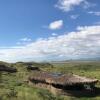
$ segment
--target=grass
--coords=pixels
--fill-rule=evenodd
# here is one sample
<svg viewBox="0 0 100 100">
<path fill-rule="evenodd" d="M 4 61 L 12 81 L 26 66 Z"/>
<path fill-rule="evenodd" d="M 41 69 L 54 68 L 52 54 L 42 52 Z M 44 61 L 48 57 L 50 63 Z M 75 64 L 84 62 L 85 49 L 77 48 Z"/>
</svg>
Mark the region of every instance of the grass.
<svg viewBox="0 0 100 100">
<path fill-rule="evenodd" d="M 54 95 L 49 91 L 45 89 L 39 88 L 33 86 L 29 86 L 28 84 L 24 82 L 27 78 L 30 73 L 32 73 L 33 72 L 28 72 L 26 68 L 27 66 L 27 65 L 23 63 L 19 63 L 17 64 L 13 64 L 13 67 L 16 67 L 18 71 L 17 73 L 7 73 L 3 72 L 0 76 L 0 100 L 100 100 L 100 96 L 92 97 L 80 97 L 68 96 L 58 95 Z M 50 64 L 45 64 L 44 66 L 40 64 L 35 63 L 32 63 L 32 65 L 37 66 L 41 68 L 41 70 L 49 71 L 50 72 L 54 72 L 69 73 L 69 72 L 83 76 L 91 77 L 92 78 L 96 78 L 100 80 L 100 63 L 98 62 L 68 62 L 66 63 L 53 63 L 52 65 Z M 99 87 L 100 87 L 100 84 L 96 85 Z"/>
</svg>

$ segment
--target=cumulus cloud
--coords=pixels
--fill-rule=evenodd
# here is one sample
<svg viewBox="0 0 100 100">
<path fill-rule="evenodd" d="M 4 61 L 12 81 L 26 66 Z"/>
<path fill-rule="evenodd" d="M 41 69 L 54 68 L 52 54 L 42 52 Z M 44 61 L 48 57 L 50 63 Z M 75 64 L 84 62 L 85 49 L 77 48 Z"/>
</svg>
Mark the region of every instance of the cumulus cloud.
<svg viewBox="0 0 100 100">
<path fill-rule="evenodd" d="M 15 48 L 11 47 L 7 49 L 0 49 L 0 60 L 9 61 L 33 61 L 56 60 L 74 59 L 86 58 L 90 58 L 99 57 L 100 59 L 100 25 L 96 25 L 92 26 L 78 26 L 76 30 L 77 31 L 70 32 L 63 35 L 52 37 L 51 37 L 44 39 L 39 39 L 36 41 L 32 43 L 30 43 L 26 45 Z"/>
<path fill-rule="evenodd" d="M 49 29 L 54 30 L 62 28 L 63 24 L 63 20 L 59 20 L 55 21 L 49 24 Z"/>
<path fill-rule="evenodd" d="M 54 6 L 66 12 L 70 11 L 74 9 L 74 7 L 79 6 L 81 3 L 84 8 L 88 8 L 90 5 L 89 1 L 88 3 L 87 0 L 58 0 L 58 3 Z"/>
<path fill-rule="evenodd" d="M 92 14 L 98 16 L 100 16 L 100 11 L 90 11 L 87 13 Z"/>
</svg>

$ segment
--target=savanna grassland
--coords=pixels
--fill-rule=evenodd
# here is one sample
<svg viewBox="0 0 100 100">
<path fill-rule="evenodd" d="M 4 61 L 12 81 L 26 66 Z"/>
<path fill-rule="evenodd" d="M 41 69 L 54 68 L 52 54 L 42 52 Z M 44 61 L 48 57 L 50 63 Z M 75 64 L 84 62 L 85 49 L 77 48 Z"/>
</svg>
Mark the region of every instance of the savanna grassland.
<svg viewBox="0 0 100 100">
<path fill-rule="evenodd" d="M 87 97 L 83 96 L 75 97 L 76 96 L 71 96 L 55 95 L 53 94 L 48 90 L 44 88 L 39 88 L 32 86 L 31 86 L 27 83 L 27 79 L 30 74 L 34 72 L 35 71 L 31 71 L 27 70 L 27 63 L 23 63 L 21 62 L 13 64 L 3 63 L 5 62 L 0 62 L 0 64 L 5 64 L 5 65 L 13 67 L 17 69 L 17 72 L 15 73 L 4 72 L 0 72 L 0 100 L 100 100 L 100 95 L 91 96 Z M 54 62 L 50 64 L 51 63 L 37 63 L 31 62 L 31 65 L 39 67 L 41 70 L 46 71 L 53 72 L 70 73 L 78 74 L 79 75 L 88 77 L 92 78 L 96 78 L 100 80 L 100 62 L 98 61 L 86 61 L 88 62 L 82 61 L 68 61 L 66 62 Z M 97 87 L 100 87 L 100 83 L 99 84 L 98 82 Z"/>
</svg>

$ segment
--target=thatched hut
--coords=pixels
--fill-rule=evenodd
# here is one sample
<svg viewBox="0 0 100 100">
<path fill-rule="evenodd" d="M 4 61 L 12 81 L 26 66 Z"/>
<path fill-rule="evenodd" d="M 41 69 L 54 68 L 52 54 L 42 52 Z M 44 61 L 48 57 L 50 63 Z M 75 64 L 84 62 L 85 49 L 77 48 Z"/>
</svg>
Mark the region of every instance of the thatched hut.
<svg viewBox="0 0 100 100">
<path fill-rule="evenodd" d="M 29 81 L 32 83 L 45 85 L 49 85 L 56 88 L 61 89 L 68 90 L 72 90 L 74 89 L 79 90 L 77 89 L 82 90 L 82 89 L 93 90 L 95 88 L 95 84 L 99 81 L 96 79 L 92 79 L 84 77 L 79 76 L 74 74 L 68 74 L 54 73 L 44 72 L 40 71 L 36 71 L 33 73 L 34 74 L 29 77 Z"/>
<path fill-rule="evenodd" d="M 37 71 L 40 71 L 39 67 L 34 66 L 30 65 L 27 66 L 27 70 L 31 71 L 29 70 L 35 71 L 33 70 Z"/>
<path fill-rule="evenodd" d="M 9 73 L 17 72 L 17 69 L 15 68 L 9 67 L 5 65 L 0 65 L 0 71 L 5 72 L 11 72 Z"/>
</svg>

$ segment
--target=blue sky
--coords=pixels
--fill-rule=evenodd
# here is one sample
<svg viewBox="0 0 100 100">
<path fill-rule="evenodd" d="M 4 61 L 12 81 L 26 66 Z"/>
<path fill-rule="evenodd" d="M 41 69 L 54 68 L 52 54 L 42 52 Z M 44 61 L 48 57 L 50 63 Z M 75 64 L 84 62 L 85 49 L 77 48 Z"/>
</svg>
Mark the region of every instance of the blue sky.
<svg viewBox="0 0 100 100">
<path fill-rule="evenodd" d="M 100 0 L 0 0 L 0 56 L 1 54 L 0 60 L 7 61 L 27 61 L 34 60 L 38 61 L 47 60 L 60 60 L 71 59 L 90 58 L 98 58 L 100 55 L 98 55 L 99 53 L 100 47 L 99 49 L 100 43 L 99 44 L 100 32 Z M 94 52 L 90 55 L 87 55 L 89 51 Z M 56 45 L 50 45 L 53 44 L 49 41 L 51 41 Z M 89 41 L 93 41 L 92 45 Z M 26 51 L 27 46 L 30 47 Z M 95 50 L 94 51 L 93 46 L 95 46 Z M 85 34 L 85 40 L 83 37 Z M 65 38 L 65 41 L 63 41 L 63 38 Z M 67 45 L 63 47 L 62 45 Z M 87 33 L 90 32 L 91 34 Z M 58 39 L 61 38 L 62 40 Z M 87 43 L 83 43 L 86 42 L 87 40 Z M 23 54 L 22 49 L 24 52 Z M 72 49 L 72 52 L 68 52 L 71 51 Z M 19 55 L 20 57 L 16 56 Z M 88 48 L 91 47 L 91 49 Z M 95 40 L 98 39 L 97 41 Z M 74 42 L 77 41 L 76 43 Z M 97 44 L 99 45 L 94 45 Z M 82 50 L 83 47 L 83 52 Z"/>
</svg>

